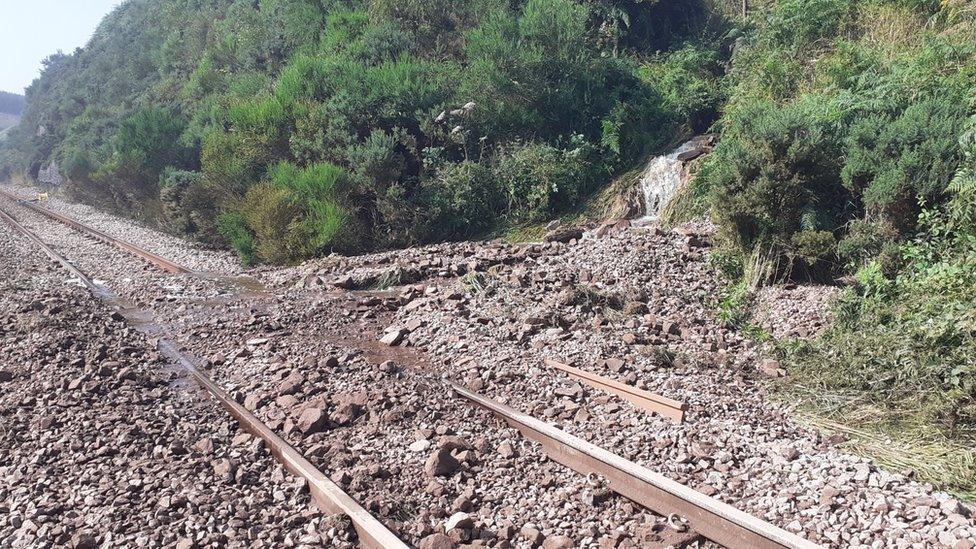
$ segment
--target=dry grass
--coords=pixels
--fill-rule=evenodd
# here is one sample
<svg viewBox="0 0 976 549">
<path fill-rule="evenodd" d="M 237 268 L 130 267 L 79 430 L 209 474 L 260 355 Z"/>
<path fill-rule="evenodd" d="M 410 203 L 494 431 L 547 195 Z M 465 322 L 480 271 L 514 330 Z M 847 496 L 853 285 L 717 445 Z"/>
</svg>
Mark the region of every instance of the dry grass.
<svg viewBox="0 0 976 549">
<path fill-rule="evenodd" d="M 884 413 L 879 410 L 873 415 L 868 406 L 856 409 L 857 418 L 850 418 L 857 426 L 808 410 L 799 411 L 795 417 L 800 424 L 818 429 L 828 434 L 839 433 L 846 435 L 849 439 L 841 448 L 856 455 L 870 458 L 880 465 L 894 472 L 913 471 L 915 478 L 944 488 L 963 500 L 976 501 L 976 450 L 949 440 L 924 426 L 918 426 L 916 430 L 907 430 L 895 436 L 876 427 L 871 427 L 873 419 L 882 420 Z"/>
</svg>

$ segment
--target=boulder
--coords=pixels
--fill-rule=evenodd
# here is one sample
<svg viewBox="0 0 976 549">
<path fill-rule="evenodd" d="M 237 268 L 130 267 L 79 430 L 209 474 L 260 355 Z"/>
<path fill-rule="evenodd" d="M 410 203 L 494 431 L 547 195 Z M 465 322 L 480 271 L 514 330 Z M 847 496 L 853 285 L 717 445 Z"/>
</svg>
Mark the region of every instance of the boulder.
<svg viewBox="0 0 976 549">
<path fill-rule="evenodd" d="M 314 407 L 305 409 L 300 416 L 298 420 L 297 425 L 301 432 L 306 436 L 325 431 L 328 426 L 328 417 L 324 410 Z"/>
</svg>

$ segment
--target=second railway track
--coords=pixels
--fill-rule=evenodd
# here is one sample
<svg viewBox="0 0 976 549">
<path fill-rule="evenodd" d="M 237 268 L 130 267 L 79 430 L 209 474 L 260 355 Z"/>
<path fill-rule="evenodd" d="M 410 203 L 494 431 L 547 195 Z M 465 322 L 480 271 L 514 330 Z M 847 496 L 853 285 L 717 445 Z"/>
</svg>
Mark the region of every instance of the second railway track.
<svg viewBox="0 0 976 549">
<path fill-rule="evenodd" d="M 730 547 L 814 547 L 815 545 L 765 522 L 740 512 L 731 507 L 664 479 L 630 462 L 575 438 L 545 429 L 545 424 L 464 389 L 456 388 L 457 392 L 469 402 L 487 409 L 506 420 L 525 434 L 542 443 L 550 457 L 584 474 L 595 473 L 607 477 L 613 490 L 665 515 L 675 513 L 687 518 L 696 530 L 710 539 Z M 293 449 L 289 453 L 287 444 L 254 425 L 251 429 L 263 435 L 269 446 L 287 461 L 294 461 Z M 181 355 L 174 344 L 163 342 L 163 350 L 176 361 L 183 361 L 193 375 L 206 387 L 208 379 Z M 225 394 L 219 399 L 235 416 L 256 418 Z M 46 216 L 89 234 L 98 235 L 99 231 L 90 229 L 72 220 Z M 148 259 L 136 246 L 128 245 L 120 248 L 143 259 Z M 169 272 L 186 273 L 186 270 L 173 271 L 165 267 L 166 263 L 164 259 L 162 263 L 150 262 Z M 362 538 L 370 545 L 370 533 L 361 531 Z M 358 513 L 354 510 L 349 513 L 355 519 Z M 219 393 L 220 389 L 215 385 L 211 388 Z M 290 469 L 295 470 L 297 466 L 292 462 Z M 310 482 L 315 493 L 315 482 Z M 98 238 L 104 242 L 118 244 Z"/>
</svg>

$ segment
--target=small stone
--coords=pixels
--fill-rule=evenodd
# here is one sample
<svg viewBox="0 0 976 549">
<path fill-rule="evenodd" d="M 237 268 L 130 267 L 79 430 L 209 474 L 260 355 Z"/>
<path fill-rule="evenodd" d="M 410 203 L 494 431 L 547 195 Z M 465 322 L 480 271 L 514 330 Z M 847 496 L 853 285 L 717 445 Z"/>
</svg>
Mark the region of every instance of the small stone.
<svg viewBox="0 0 976 549">
<path fill-rule="evenodd" d="M 763 375 L 767 377 L 774 378 L 785 376 L 786 372 L 781 366 L 779 361 L 772 359 L 763 359 L 758 366 L 758 371 Z"/>
<path fill-rule="evenodd" d="M 402 342 L 408 333 L 406 329 L 400 328 L 394 328 L 386 333 L 380 340 L 383 344 L 390 346 L 395 346 Z"/>
<path fill-rule="evenodd" d="M 584 503 L 593 507 L 598 507 L 610 499 L 612 495 L 611 491 L 604 489 L 598 489 L 596 490 L 588 491 L 584 493 L 582 499 Z"/>
<path fill-rule="evenodd" d="M 214 445 L 212 439 L 208 438 L 203 438 L 193 445 L 193 449 L 202 454 L 206 455 L 212 453 L 214 450 Z"/>
<path fill-rule="evenodd" d="M 215 475 L 225 480 L 232 480 L 236 473 L 236 464 L 227 458 L 222 458 L 212 463 L 212 465 Z"/>
<path fill-rule="evenodd" d="M 546 538 L 542 545 L 543 549 L 571 549 L 577 545 L 572 539 L 567 536 L 554 536 L 552 537 Z"/>
<path fill-rule="evenodd" d="M 71 537 L 71 544 L 74 549 L 94 549 L 97 545 L 97 541 L 95 537 L 92 533 L 85 531 L 77 532 Z"/>
<path fill-rule="evenodd" d="M 542 532 L 533 526 L 527 524 L 520 529 L 520 535 L 528 541 L 534 546 L 540 546 L 546 539 Z"/>
<path fill-rule="evenodd" d="M 460 462 L 450 453 L 454 446 L 448 445 L 444 445 L 436 450 L 428 459 L 425 464 L 425 471 L 427 475 L 432 477 L 439 476 L 448 476 L 457 471 L 460 467 Z"/>
<path fill-rule="evenodd" d="M 264 396 L 255 394 L 250 394 L 245 398 L 244 405 L 247 410 L 251 411 L 255 411 L 263 405 L 265 401 Z"/>
<path fill-rule="evenodd" d="M 474 524 L 474 521 L 467 512 L 457 512 L 450 517 L 445 523 L 445 531 L 449 531 L 456 528 L 465 529 L 473 528 Z"/>
<path fill-rule="evenodd" d="M 425 439 L 421 439 L 416 441 L 409 445 L 408 449 L 413 452 L 423 452 L 429 449 L 432 444 L 430 440 Z"/>
<path fill-rule="evenodd" d="M 500 444 L 498 448 L 498 452 L 502 457 L 506 459 L 510 459 L 517 456 L 517 452 L 513 446 L 509 441 L 505 441 Z"/>
<path fill-rule="evenodd" d="M 779 447 L 778 454 L 787 461 L 791 461 L 795 460 L 799 457 L 800 453 L 794 445 L 790 444 L 786 444 Z"/>
</svg>

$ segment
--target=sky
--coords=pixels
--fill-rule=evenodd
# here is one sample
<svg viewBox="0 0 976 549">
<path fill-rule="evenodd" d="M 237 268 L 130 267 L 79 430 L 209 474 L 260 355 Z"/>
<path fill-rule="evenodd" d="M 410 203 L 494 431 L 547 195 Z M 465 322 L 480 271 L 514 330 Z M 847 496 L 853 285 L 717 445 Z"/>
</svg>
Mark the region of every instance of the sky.
<svg viewBox="0 0 976 549">
<path fill-rule="evenodd" d="M 42 59 L 60 50 L 68 54 L 86 43 L 103 17 L 119 4 L 121 0 L 0 0 L 0 90 L 22 94 L 24 89 L 39 75 Z"/>
</svg>

